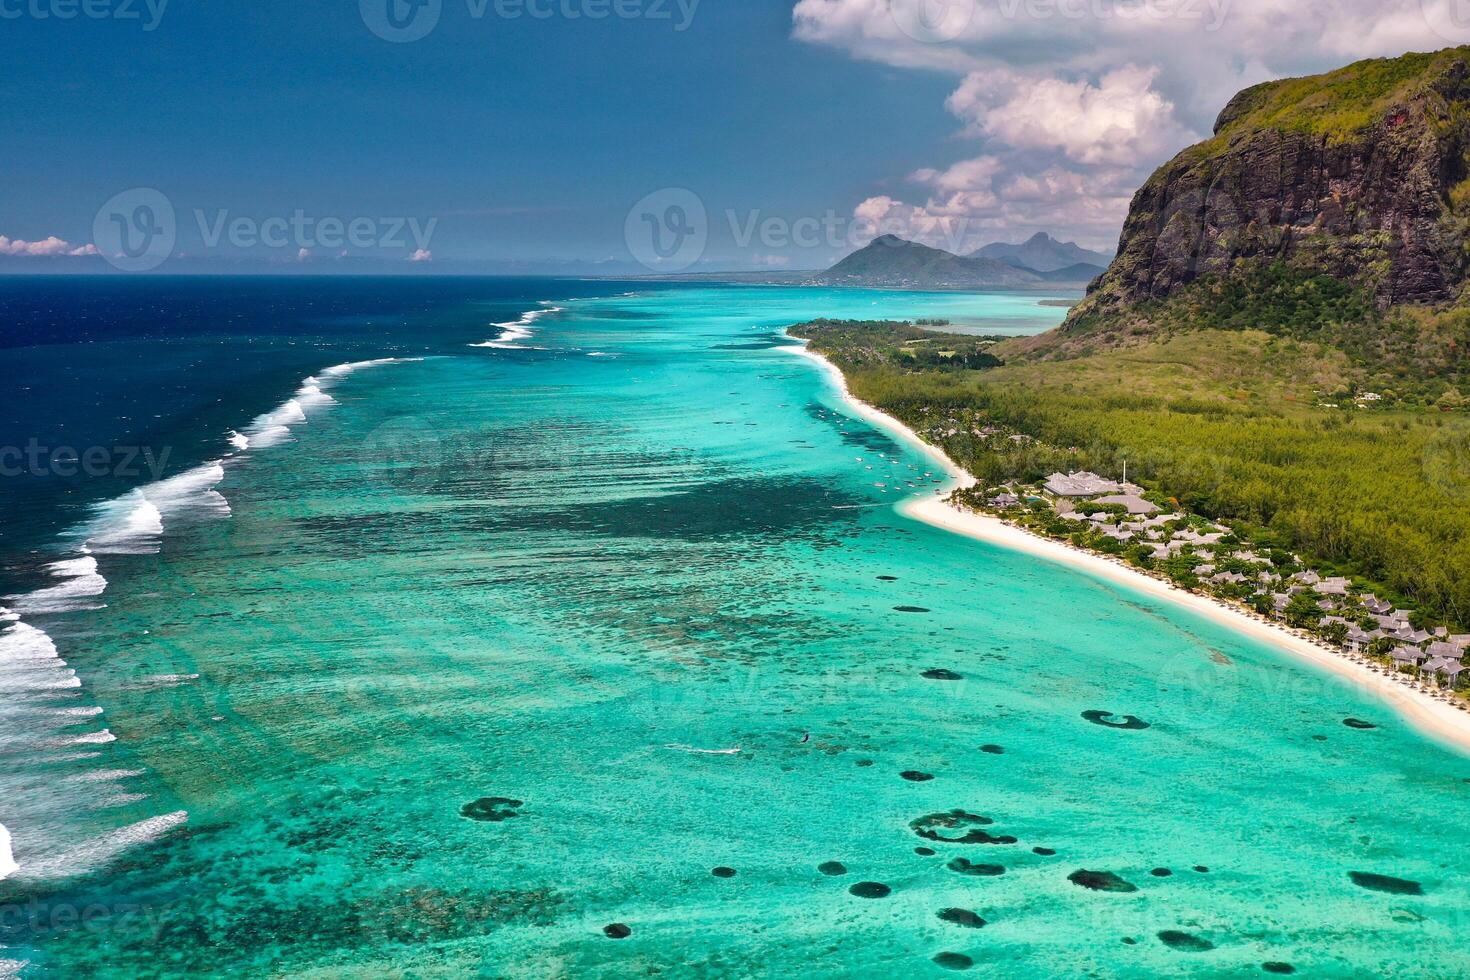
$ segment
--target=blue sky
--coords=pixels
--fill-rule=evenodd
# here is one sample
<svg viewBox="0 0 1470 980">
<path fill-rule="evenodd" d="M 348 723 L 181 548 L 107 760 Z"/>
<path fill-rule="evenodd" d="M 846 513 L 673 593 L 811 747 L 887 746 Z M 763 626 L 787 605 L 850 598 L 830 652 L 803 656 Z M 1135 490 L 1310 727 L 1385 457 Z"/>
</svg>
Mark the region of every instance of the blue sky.
<svg viewBox="0 0 1470 980">
<path fill-rule="evenodd" d="M 704 0 L 682 33 L 674 20 L 473 19 L 463 0 L 448 0 L 434 33 L 414 43 L 388 44 L 367 30 L 355 2 L 277 3 L 173 0 L 152 32 L 135 22 L 84 19 L 0 21 L 0 47 L 10 68 L 1 87 L 8 155 L 21 171 L 0 190 L 0 233 L 14 239 L 88 241 L 97 207 L 118 191 L 140 186 L 160 189 L 177 207 L 181 251 L 198 245 L 196 209 L 214 224 L 221 209 L 260 220 L 303 210 L 310 216 L 438 218 L 431 246 L 436 260 L 601 260 L 626 258 L 622 229 L 630 205 L 666 185 L 692 188 L 716 215 L 728 208 L 793 218 L 832 210 L 849 215 L 854 202 L 928 161 L 954 126 L 943 106 L 945 80 L 899 71 L 791 39 L 791 3 L 780 0 Z M 715 234 L 709 259 L 729 255 Z"/>
<path fill-rule="evenodd" d="M 1357 59 L 1470 42 L 1470 21 L 1454 16 L 1456 0 L 1013 0 L 22 0 L 0 0 L 0 112 L 10 179 L 0 184 L 0 271 L 104 271 L 139 241 L 152 244 L 135 266 L 174 271 L 368 271 L 601 272 L 641 271 L 630 209 L 648 194 L 653 225 L 700 230 L 697 249 L 672 261 L 694 268 L 821 268 L 880 231 L 960 250 L 1046 231 L 1097 249 L 1114 245 L 1132 193 L 1152 169 L 1209 131 L 1215 112 L 1241 87 L 1271 78 L 1322 70 Z M 390 43 L 369 27 L 424 3 L 440 5 L 430 33 L 408 43 Z M 691 190 L 701 216 L 691 219 L 687 195 L 669 199 L 667 188 Z"/>
</svg>

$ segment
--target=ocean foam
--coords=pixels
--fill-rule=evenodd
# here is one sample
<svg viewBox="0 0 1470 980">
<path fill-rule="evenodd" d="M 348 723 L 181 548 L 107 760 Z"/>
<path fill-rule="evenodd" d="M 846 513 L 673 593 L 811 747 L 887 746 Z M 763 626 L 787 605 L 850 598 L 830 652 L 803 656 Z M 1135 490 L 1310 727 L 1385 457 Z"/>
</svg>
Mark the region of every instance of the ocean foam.
<svg viewBox="0 0 1470 980">
<path fill-rule="evenodd" d="M 177 811 L 172 813 L 146 819 L 100 835 L 86 842 L 57 853 L 46 855 L 28 863 L 22 870 L 22 877 L 29 879 L 59 879 L 94 872 L 108 865 L 128 849 L 154 842 L 187 821 L 187 811 Z"/>
<path fill-rule="evenodd" d="M 0 823 L 0 881 L 19 870 L 19 866 L 13 855 L 11 834 L 4 825 Z"/>
<path fill-rule="evenodd" d="M 15 613 L 61 613 L 101 608 L 100 604 L 90 601 L 105 592 L 108 581 L 98 572 L 96 559 L 90 556 L 54 562 L 47 566 L 53 577 L 64 579 L 62 583 L 26 594 L 7 597 L 14 605 Z"/>
<path fill-rule="evenodd" d="M 160 549 L 167 519 L 213 519 L 230 517 L 231 511 L 228 502 L 214 487 L 226 476 L 221 461 L 215 460 L 201 465 L 178 475 L 143 486 L 115 499 L 94 506 L 96 517 L 84 526 L 85 542 L 83 550 L 90 554 L 117 555 L 157 554 Z"/>
<path fill-rule="evenodd" d="M 420 360 L 416 358 L 382 358 L 370 360 L 343 363 L 326 368 L 317 375 L 306 377 L 292 397 L 272 411 L 260 415 L 241 431 L 231 430 L 227 440 L 239 451 L 265 449 L 279 444 L 290 438 L 292 427 L 306 423 L 310 413 L 337 403 L 326 390 L 331 384 L 361 369 Z"/>
<path fill-rule="evenodd" d="M 534 332 L 530 329 L 540 317 L 564 311 L 562 307 L 552 306 L 549 301 L 541 301 L 543 309 L 527 311 L 519 320 L 494 323 L 490 325 L 501 329 L 502 333 L 493 340 L 468 345 L 479 348 L 514 349 L 529 349 L 517 343 L 532 336 Z M 546 348 L 528 348 L 541 350 Z"/>
</svg>

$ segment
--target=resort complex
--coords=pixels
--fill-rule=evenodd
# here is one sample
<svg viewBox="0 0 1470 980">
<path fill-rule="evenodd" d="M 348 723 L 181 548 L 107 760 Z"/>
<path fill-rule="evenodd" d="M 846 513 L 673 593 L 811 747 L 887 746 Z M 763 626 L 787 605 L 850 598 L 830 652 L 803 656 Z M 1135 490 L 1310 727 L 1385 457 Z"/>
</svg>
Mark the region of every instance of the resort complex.
<svg viewBox="0 0 1470 980">
<path fill-rule="evenodd" d="M 995 487 L 956 490 L 954 503 L 991 512 L 1027 530 L 1114 558 L 1183 588 L 1245 607 L 1256 615 L 1305 633 L 1341 652 L 1363 658 L 1409 682 L 1450 692 L 1458 703 L 1470 645 L 1470 634 L 1451 634 L 1448 627 L 1425 621 L 1418 613 L 1379 596 L 1371 586 L 1340 575 L 1323 575 L 1294 553 L 1276 547 L 1259 547 L 1243 529 L 1185 512 L 1175 502 L 1122 479 L 1115 481 L 1088 471 L 1054 474 L 1035 484 L 1010 483 Z"/>
</svg>

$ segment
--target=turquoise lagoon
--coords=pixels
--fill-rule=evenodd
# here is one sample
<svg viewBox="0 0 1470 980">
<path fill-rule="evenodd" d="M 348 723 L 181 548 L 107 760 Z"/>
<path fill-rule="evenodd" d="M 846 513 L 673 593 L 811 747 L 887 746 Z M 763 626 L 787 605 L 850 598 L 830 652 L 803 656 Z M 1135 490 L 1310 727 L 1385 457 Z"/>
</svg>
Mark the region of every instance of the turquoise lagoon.
<svg viewBox="0 0 1470 980">
<path fill-rule="evenodd" d="M 1416 733 L 1390 708 L 1297 661 L 1182 610 L 1087 576 L 907 521 L 893 505 L 937 487 L 935 465 L 848 414 L 830 380 L 779 336 L 782 327 L 809 317 L 941 317 L 1034 330 L 1063 312 L 1006 297 L 711 287 L 573 298 L 531 285 L 520 327 L 498 328 L 332 375 L 324 359 L 292 409 L 245 424 L 293 394 L 290 386 L 240 413 L 239 451 L 154 497 L 163 533 L 123 500 L 57 548 L 89 538 L 107 590 L 87 607 L 25 615 L 4 634 L 15 654 L 25 627 L 33 681 L 52 641 L 81 686 L 33 686 L 0 719 L 47 716 L 46 740 L 11 739 L 1 807 L 20 869 L 2 884 L 4 957 L 25 976 L 943 976 L 958 970 L 1009 977 L 1259 976 L 1268 962 L 1311 976 L 1467 976 L 1469 759 Z M 1110 728 L 1082 717 L 1091 710 L 1138 717 L 1148 728 Z"/>
</svg>

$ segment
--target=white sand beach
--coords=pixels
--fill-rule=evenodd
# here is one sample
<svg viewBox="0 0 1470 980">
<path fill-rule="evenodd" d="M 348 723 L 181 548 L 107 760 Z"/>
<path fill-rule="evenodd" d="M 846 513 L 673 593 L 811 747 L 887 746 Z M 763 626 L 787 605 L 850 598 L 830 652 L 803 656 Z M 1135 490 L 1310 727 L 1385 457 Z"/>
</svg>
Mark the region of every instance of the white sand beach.
<svg viewBox="0 0 1470 980">
<path fill-rule="evenodd" d="M 932 497 L 912 498 L 898 505 L 899 513 L 939 528 L 1070 567 L 1151 597 L 1170 600 L 1214 621 L 1332 673 L 1386 703 L 1423 734 L 1470 754 L 1470 713 L 1444 695 L 1420 689 L 1406 676 L 1388 674 L 1370 661 L 1331 648 L 1312 637 L 1213 598 L 1189 592 L 1114 559 L 1036 535 L 992 516 L 961 509 L 946 502 L 953 489 L 974 485 L 974 478 L 936 447 L 924 441 L 901 421 L 853 397 L 839 368 L 820 355 L 804 347 L 798 352 L 818 363 L 841 392 L 851 412 L 920 451 L 944 466 L 952 481 Z"/>
</svg>

